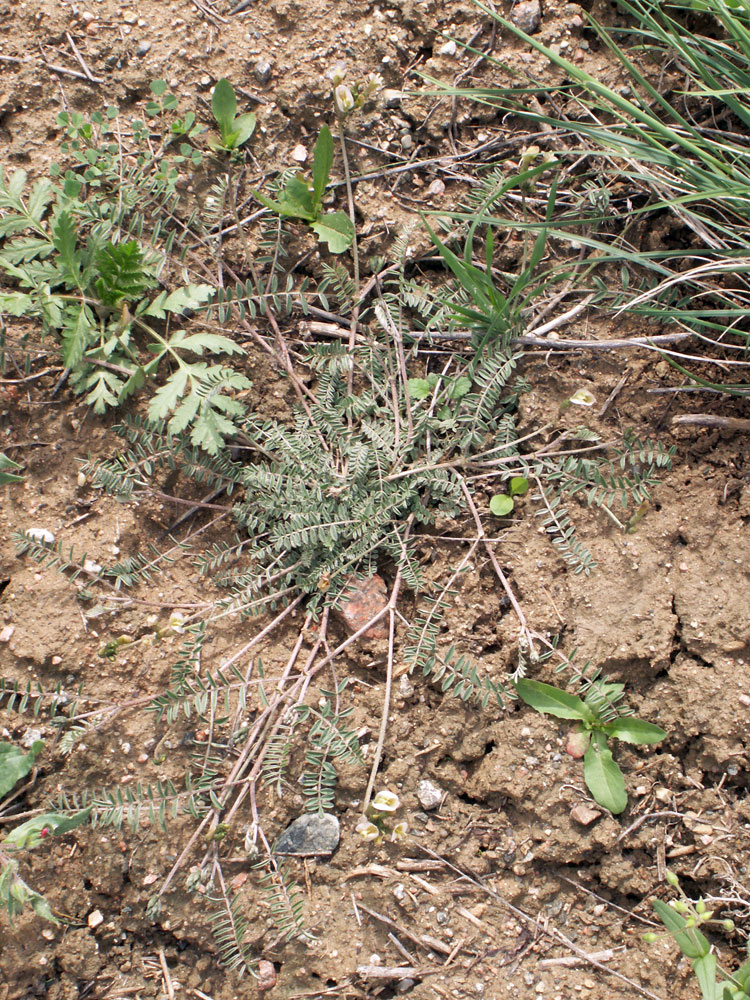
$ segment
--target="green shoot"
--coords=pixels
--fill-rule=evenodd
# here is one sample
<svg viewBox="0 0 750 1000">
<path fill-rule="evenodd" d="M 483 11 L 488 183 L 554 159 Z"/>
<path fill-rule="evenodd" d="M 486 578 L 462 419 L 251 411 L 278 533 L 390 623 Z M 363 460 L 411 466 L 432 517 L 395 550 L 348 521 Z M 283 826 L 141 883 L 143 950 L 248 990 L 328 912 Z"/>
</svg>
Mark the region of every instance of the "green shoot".
<svg viewBox="0 0 750 1000">
<path fill-rule="evenodd" d="M 215 151 L 231 152 L 237 149 L 250 139 L 255 129 L 256 117 L 253 113 L 248 113 L 238 116 L 236 96 L 231 83 L 226 78 L 222 78 L 215 85 L 211 104 L 212 112 L 220 133 L 220 141 L 210 140 L 208 145 Z"/>
<path fill-rule="evenodd" d="M 254 192 L 256 198 L 265 206 L 282 217 L 297 218 L 309 223 L 319 240 L 326 243 L 332 253 L 342 253 L 352 245 L 354 234 L 352 222 L 346 214 L 340 211 L 323 213 L 322 200 L 333 162 L 333 140 L 329 127 L 323 125 L 313 151 L 313 164 L 311 181 L 300 174 L 291 176 L 280 194 L 278 200 L 271 199 L 260 192 Z"/>
<path fill-rule="evenodd" d="M 659 727 L 639 719 L 625 716 L 606 722 L 602 718 L 599 707 L 594 698 L 584 699 L 548 684 L 526 679 L 516 681 L 516 692 L 523 701 L 541 713 L 578 722 L 575 732 L 578 749 L 584 750 L 584 777 L 588 788 L 596 801 L 614 814 L 622 813 L 627 805 L 627 794 L 623 775 L 608 745 L 608 738 L 613 737 L 631 744 L 642 745 L 658 743 L 666 737 L 666 732 Z"/>
</svg>

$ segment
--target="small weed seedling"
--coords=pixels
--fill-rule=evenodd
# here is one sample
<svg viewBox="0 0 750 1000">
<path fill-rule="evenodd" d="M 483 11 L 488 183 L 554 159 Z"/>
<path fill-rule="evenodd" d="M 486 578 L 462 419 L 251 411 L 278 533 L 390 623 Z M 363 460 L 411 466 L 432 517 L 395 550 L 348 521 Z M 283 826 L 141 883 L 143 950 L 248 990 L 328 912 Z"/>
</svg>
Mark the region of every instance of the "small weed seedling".
<svg viewBox="0 0 750 1000">
<path fill-rule="evenodd" d="M 699 983 L 703 1000 L 750 1000 L 750 959 L 732 974 L 726 973 L 719 968 L 716 956 L 712 952 L 710 943 L 698 927 L 711 924 L 727 931 L 733 930 L 734 924 L 732 920 L 713 921 L 713 913 L 702 898 L 695 901 L 686 896 L 680 887 L 677 876 L 669 870 L 666 875 L 667 881 L 680 893 L 680 898 L 673 900 L 668 904 L 658 899 L 652 901 L 656 913 L 683 953 L 690 961 Z M 647 942 L 657 941 L 657 934 L 649 933 L 643 936 Z M 721 979 L 717 981 L 717 972 L 721 973 Z"/>
<path fill-rule="evenodd" d="M 256 117 L 252 112 L 237 116 L 237 104 L 235 92 L 229 80 L 222 78 L 216 83 L 213 94 L 211 106 L 214 118 L 219 128 L 220 136 L 220 141 L 210 140 L 208 145 L 215 151 L 232 152 L 247 142 L 254 132 L 256 123 Z"/>
<path fill-rule="evenodd" d="M 666 737 L 666 732 L 659 727 L 639 719 L 623 715 L 608 722 L 603 719 L 596 701 L 588 696 L 584 699 L 547 684 L 526 679 L 516 681 L 516 692 L 523 701 L 541 713 L 579 722 L 568 744 L 576 756 L 584 756 L 584 775 L 586 784 L 596 801 L 614 814 L 622 813 L 627 805 L 627 794 L 623 775 L 608 745 L 608 738 L 614 737 L 628 743 L 639 745 L 658 743 Z M 624 684 L 606 684 L 608 696 L 616 696 L 622 692 Z"/>
<path fill-rule="evenodd" d="M 254 192 L 257 199 L 265 206 L 281 216 L 301 219 L 308 222 L 320 241 L 327 243 L 331 253 L 342 253 L 351 246 L 354 238 L 354 230 L 350 218 L 342 211 L 322 213 L 322 198 L 328 181 L 333 160 L 333 138 L 328 127 L 323 125 L 313 151 L 312 185 L 300 173 L 290 178 L 276 200 L 271 199 L 259 192 Z"/>
<path fill-rule="evenodd" d="M 529 481 L 524 477 L 521 476 L 511 477 L 507 494 L 497 494 L 492 497 L 489 504 L 490 510 L 495 516 L 504 517 L 508 515 L 513 511 L 515 504 L 514 497 L 519 496 L 523 496 L 529 491 Z"/>
<path fill-rule="evenodd" d="M 0 842 L 0 905 L 6 909 L 12 922 L 14 917 L 20 915 L 26 906 L 31 906 L 36 914 L 54 923 L 59 923 L 52 913 L 47 900 L 24 881 L 18 873 L 18 863 L 12 855 L 17 851 L 35 848 L 48 836 L 66 834 L 88 820 L 91 809 L 86 809 L 71 816 L 48 813 L 36 816 L 17 826 Z M 33 769 L 36 758 L 44 747 L 43 740 L 33 742 L 27 754 L 11 743 L 0 743 L 0 801 Z"/>
</svg>

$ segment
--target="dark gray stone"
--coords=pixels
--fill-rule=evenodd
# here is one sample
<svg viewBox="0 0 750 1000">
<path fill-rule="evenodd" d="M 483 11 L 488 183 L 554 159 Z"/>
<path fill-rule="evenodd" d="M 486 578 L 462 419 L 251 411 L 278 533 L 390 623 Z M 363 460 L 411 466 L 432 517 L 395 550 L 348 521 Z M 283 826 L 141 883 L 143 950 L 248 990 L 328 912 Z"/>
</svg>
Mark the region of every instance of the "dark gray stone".
<svg viewBox="0 0 750 1000">
<path fill-rule="evenodd" d="M 141 57 L 145 56 L 150 50 L 152 46 L 151 42 L 146 40 L 142 40 L 138 45 L 136 49 L 136 56 Z"/>
<path fill-rule="evenodd" d="M 330 855 L 337 849 L 340 837 L 340 828 L 338 818 L 332 814 L 306 814 L 293 821 L 281 835 L 274 850 L 275 854 L 302 856 Z"/>
</svg>

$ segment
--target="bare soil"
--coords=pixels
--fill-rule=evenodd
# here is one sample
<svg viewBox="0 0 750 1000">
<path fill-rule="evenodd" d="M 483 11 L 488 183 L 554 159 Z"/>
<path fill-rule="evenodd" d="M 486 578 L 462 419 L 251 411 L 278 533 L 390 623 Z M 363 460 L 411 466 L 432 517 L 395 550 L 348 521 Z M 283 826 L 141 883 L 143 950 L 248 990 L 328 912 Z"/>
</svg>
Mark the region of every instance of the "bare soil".
<svg viewBox="0 0 750 1000">
<path fill-rule="evenodd" d="M 445 696 L 420 676 L 404 676 L 395 684 L 380 783 L 398 792 L 411 831 L 408 840 L 371 847 L 353 833 L 367 776 L 345 772 L 336 796 L 342 843 L 332 858 L 289 862 L 304 895 L 310 941 L 274 942 L 264 899 L 250 900 L 248 941 L 277 969 L 271 998 L 397 996 L 397 981 L 362 980 L 358 966 L 415 966 L 420 973 L 406 995 L 425 998 L 694 998 L 699 987 L 671 939 L 646 946 L 640 934 L 652 928 L 651 896 L 669 897 L 663 867 L 676 871 L 690 892 L 718 897 L 739 928 L 714 940 L 727 967 L 738 964 L 750 926 L 750 674 L 750 452 L 747 436 L 671 427 L 670 418 L 695 402 L 650 392 L 676 383 L 670 366 L 638 354 L 529 352 L 525 373 L 533 388 L 521 403 L 524 427 L 556 418 L 558 403 L 584 384 L 602 404 L 626 373 L 625 385 L 593 427 L 608 435 L 628 429 L 678 445 L 674 463 L 637 533 L 625 536 L 599 512 L 580 511 L 579 525 L 599 564 L 592 576 L 574 575 L 556 555 L 533 517 L 519 517 L 498 555 L 530 622 L 625 684 L 635 713 L 668 731 L 661 746 L 617 750 L 631 796 L 627 812 L 581 824 L 575 807 L 592 806 L 579 763 L 565 753 L 566 727 L 523 706 L 477 709 Z M 403 0 L 395 2 L 260 0 L 231 18 L 229 1 L 0 3 L 0 51 L 15 60 L 0 62 L 0 138 L 3 166 L 42 173 L 56 157 L 59 110 L 141 105 L 152 79 L 165 78 L 207 124 L 210 86 L 225 75 L 260 119 L 253 151 L 261 172 L 291 166 L 294 146 L 311 144 L 330 105 L 329 68 L 344 63 L 353 78 L 378 71 L 395 91 L 424 86 L 414 72 L 464 83 L 501 82 L 501 70 L 444 47 L 451 35 L 480 48 L 491 40 L 488 21 L 469 0 Z M 141 634 L 172 605 L 202 600 L 206 584 L 189 563 L 178 562 L 138 596 L 155 606 L 131 606 L 115 616 L 84 614 L 70 581 L 15 554 L 10 532 L 40 526 L 102 564 L 160 538 L 181 507 L 161 503 L 118 505 L 80 483 L 78 461 L 107 457 L 120 445 L 105 421 L 88 414 L 67 386 L 52 397 L 59 370 L 29 382 L 8 363 L 0 383 L 0 449 L 25 465 L 25 483 L 2 488 L 0 515 L 0 625 L 14 628 L 0 648 L 0 676 L 85 691 L 103 703 L 142 699 L 165 688 L 179 641 L 176 636 L 109 663 L 96 655 L 104 642 L 120 633 Z M 11 928 L 0 914 L 0 998 L 260 997 L 259 986 L 220 967 L 206 914 L 180 878 L 159 921 L 146 919 L 145 903 L 181 851 L 194 826 L 182 816 L 166 830 L 83 829 L 29 855 L 23 874 L 67 921 L 58 928 L 26 915 Z M 363 256 L 384 250 L 439 176 L 446 191 L 431 195 L 433 207 L 450 206 L 467 185 L 457 161 L 436 162 L 502 133 L 502 124 L 488 108 L 421 95 L 362 119 L 353 170 L 379 172 L 413 140 L 407 155 L 433 162 L 404 176 L 383 174 L 357 186 Z M 46 738 L 49 745 L 15 810 L 42 807 L 60 791 L 129 785 L 177 776 L 190 748 L 159 745 L 164 733 L 151 714 L 126 712 L 65 758 L 44 719 L 4 712 L 3 739 Z M 518 630 L 484 553 L 463 573 L 446 632 L 499 680 L 513 664 Z M 369 640 L 337 666 L 353 678 L 354 725 L 375 741 L 383 700 L 383 641 Z M 618 71 L 587 40 L 575 4 L 545 3 L 540 36 L 615 83 Z M 247 367 L 261 411 L 276 414 L 286 406 L 284 380 L 264 356 L 250 352 Z M 498 33 L 492 44 L 507 73 L 554 74 L 513 38 Z M 424 538 L 427 575 L 444 580 L 463 556 L 464 543 Z M 274 836 L 302 811 L 299 794 L 269 804 L 265 824 Z M 243 641 L 243 624 L 220 629 L 209 651 L 209 669 Z M 230 831 L 232 875 L 239 889 L 250 870 L 240 824 Z M 424 812 L 415 795 L 425 777 L 446 793 L 438 811 Z M 621 326 L 615 333 L 592 316 L 562 332 L 604 336 L 638 332 Z M 32 348 L 34 372 L 59 364 L 52 343 Z M 280 634 L 267 667 L 286 661 L 297 629 Z M 559 932 L 598 962 L 567 963 L 572 952 L 543 929 Z M 32 329 L 12 320 L 6 338 L 15 346 Z M 711 400 L 712 412 L 742 413 L 739 404 Z M 273 68 L 265 86 L 253 74 L 262 58 Z M 86 80 L 67 33 L 97 81 Z M 459 524 L 440 526 L 447 536 L 461 535 Z M 200 739 L 185 722 L 186 743 Z"/>
</svg>

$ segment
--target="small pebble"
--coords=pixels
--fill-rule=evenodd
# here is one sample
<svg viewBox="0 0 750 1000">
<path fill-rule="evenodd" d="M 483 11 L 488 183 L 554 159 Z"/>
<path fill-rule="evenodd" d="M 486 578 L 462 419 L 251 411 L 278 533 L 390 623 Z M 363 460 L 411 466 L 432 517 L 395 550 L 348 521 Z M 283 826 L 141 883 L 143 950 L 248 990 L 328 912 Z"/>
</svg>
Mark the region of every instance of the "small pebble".
<svg viewBox="0 0 750 1000">
<path fill-rule="evenodd" d="M 258 979 L 256 985 L 257 992 L 265 992 L 275 988 L 277 981 L 277 974 L 276 969 L 273 963 L 267 960 L 262 960 L 258 963 L 257 970 Z"/>
<path fill-rule="evenodd" d="M 138 18 L 136 14 L 132 11 L 124 12 L 122 19 L 124 23 L 129 25 L 133 25 L 137 24 Z"/>
<path fill-rule="evenodd" d="M 442 45 L 439 50 L 439 53 L 443 55 L 454 56 L 457 51 L 457 45 L 455 40 L 450 40 Z"/>
<path fill-rule="evenodd" d="M 386 109 L 387 108 L 395 108 L 400 106 L 403 96 L 401 91 L 393 89 L 383 89 L 382 94 Z"/>
<path fill-rule="evenodd" d="M 88 926 L 92 929 L 94 929 L 102 924 L 104 920 L 102 913 L 97 909 L 90 913 L 87 919 Z"/>
<path fill-rule="evenodd" d="M 253 73 L 257 81 L 264 87 L 269 82 L 272 71 L 272 66 L 269 60 L 260 57 L 255 64 L 253 69 Z"/>
<path fill-rule="evenodd" d="M 741 704 L 746 707 L 750 707 L 750 697 L 746 694 L 741 694 L 738 699 Z"/>
<path fill-rule="evenodd" d="M 308 153 L 306 148 L 302 145 L 298 144 L 292 152 L 292 158 L 296 161 L 300 163 L 304 163 L 308 157 Z"/>
<path fill-rule="evenodd" d="M 408 978 L 404 978 L 397 983 L 396 988 L 399 993 L 406 993 L 410 991 L 415 985 L 415 980 Z"/>
<path fill-rule="evenodd" d="M 445 183 L 439 178 L 435 178 L 428 187 L 427 194 L 433 197 L 441 196 L 445 191 Z"/>
<path fill-rule="evenodd" d="M 418 783 L 417 796 L 418 800 L 423 809 L 427 811 L 434 810 L 441 804 L 443 797 L 443 791 L 428 780 L 423 780 Z"/>
<path fill-rule="evenodd" d="M 143 40 L 139 42 L 135 53 L 137 57 L 142 57 L 146 55 L 150 50 L 152 46 L 151 41 Z"/>
<path fill-rule="evenodd" d="M 600 812 L 594 810 L 583 804 L 575 805 L 571 811 L 570 816 L 573 820 L 584 826 L 590 825 L 601 816 Z"/>
<path fill-rule="evenodd" d="M 511 21 L 519 28 L 527 34 L 533 34 L 538 31 L 541 23 L 541 18 L 542 12 L 539 0 L 523 0 L 523 2 L 515 4 L 510 14 Z"/>
<path fill-rule="evenodd" d="M 30 749 L 34 743 L 40 741 L 43 737 L 43 731 L 38 728 L 29 728 L 24 735 L 21 744 L 23 748 Z"/>
<path fill-rule="evenodd" d="M 15 630 L 15 626 L 11 625 L 7 625 L 0 630 L 0 643 L 8 643 L 11 639 Z"/>
<path fill-rule="evenodd" d="M 413 138 L 408 134 L 401 137 L 401 148 L 406 151 L 410 150 L 413 146 Z"/>
<path fill-rule="evenodd" d="M 33 527 L 26 530 L 25 532 L 26 536 L 35 541 L 48 545 L 53 545 L 55 542 L 55 535 L 49 530 L 42 528 Z"/>
</svg>

